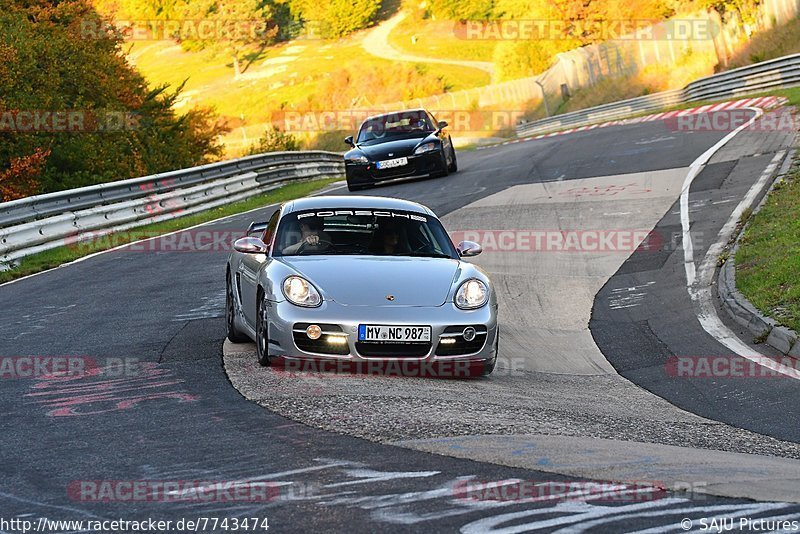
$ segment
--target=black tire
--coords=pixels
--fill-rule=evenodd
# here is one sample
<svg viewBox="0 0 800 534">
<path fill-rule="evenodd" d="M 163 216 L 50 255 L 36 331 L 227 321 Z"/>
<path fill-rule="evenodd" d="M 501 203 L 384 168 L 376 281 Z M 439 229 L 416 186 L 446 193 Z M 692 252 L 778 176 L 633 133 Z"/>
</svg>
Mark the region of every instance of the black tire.
<svg viewBox="0 0 800 534">
<path fill-rule="evenodd" d="M 251 341 L 249 337 L 242 333 L 236 328 L 234 318 L 234 303 L 233 286 L 231 282 L 230 272 L 226 277 L 226 312 L 227 334 L 228 340 L 234 343 L 242 343 Z"/>
<path fill-rule="evenodd" d="M 451 151 L 452 161 L 448 168 L 449 173 L 455 173 L 458 171 L 458 167 L 455 149 L 454 149 L 451 144 Z"/>
<path fill-rule="evenodd" d="M 347 187 L 350 192 L 354 192 L 359 191 L 365 189 L 367 189 L 367 186 L 359 185 L 361 186 L 356 185 L 353 185 L 349 182 L 348 181 L 347 186 Z"/>
<path fill-rule="evenodd" d="M 264 302 L 263 294 L 259 290 L 257 298 L 256 336 L 256 348 L 258 363 L 262 366 L 266 367 L 272 365 L 273 357 L 269 355 L 268 335 L 268 327 L 266 319 L 266 311 L 263 304 Z"/>
<path fill-rule="evenodd" d="M 441 156 L 441 162 L 440 166 L 442 170 L 435 174 L 434 176 L 439 177 L 444 177 L 448 176 L 449 172 L 449 167 L 444 149 L 442 147 Z"/>
</svg>

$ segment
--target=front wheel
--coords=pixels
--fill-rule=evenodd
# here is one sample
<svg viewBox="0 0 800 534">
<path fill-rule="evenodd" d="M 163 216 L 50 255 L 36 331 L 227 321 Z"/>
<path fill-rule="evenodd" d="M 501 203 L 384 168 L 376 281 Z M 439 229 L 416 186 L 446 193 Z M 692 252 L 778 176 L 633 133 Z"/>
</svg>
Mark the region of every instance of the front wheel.
<svg viewBox="0 0 800 534">
<path fill-rule="evenodd" d="M 256 343 L 258 363 L 262 366 L 270 366 L 273 360 L 269 353 L 269 348 L 268 325 L 263 295 L 259 293 L 258 297 L 257 308 L 256 331 Z"/>
<path fill-rule="evenodd" d="M 369 186 L 361 185 L 357 185 L 351 184 L 351 183 L 348 179 L 347 184 L 348 191 L 353 192 L 365 189 L 369 188 L 367 187 Z"/>
<path fill-rule="evenodd" d="M 458 168 L 457 160 L 456 155 L 455 149 L 451 146 L 451 154 L 452 158 L 451 163 L 448 167 L 448 172 L 453 173 L 457 172 Z"/>
<path fill-rule="evenodd" d="M 226 312 L 227 334 L 228 340 L 234 343 L 243 343 L 251 340 L 237 329 L 235 325 L 235 315 L 234 300 L 233 287 L 229 273 L 226 279 Z"/>
<path fill-rule="evenodd" d="M 441 170 L 434 176 L 440 177 L 444 177 L 448 176 L 449 172 L 449 167 L 447 160 L 446 154 L 443 146 L 440 153 L 440 157 L 441 161 L 439 166 Z"/>
</svg>

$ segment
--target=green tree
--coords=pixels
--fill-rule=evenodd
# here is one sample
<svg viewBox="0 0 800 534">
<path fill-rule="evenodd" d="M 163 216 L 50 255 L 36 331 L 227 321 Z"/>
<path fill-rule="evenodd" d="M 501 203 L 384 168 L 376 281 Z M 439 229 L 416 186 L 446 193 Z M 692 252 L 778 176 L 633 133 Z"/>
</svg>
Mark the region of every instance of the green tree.
<svg viewBox="0 0 800 534">
<path fill-rule="evenodd" d="M 259 140 L 247 150 L 247 154 L 250 155 L 279 151 L 293 151 L 300 150 L 300 144 L 296 137 L 282 131 L 278 128 L 270 125 Z"/>
</svg>

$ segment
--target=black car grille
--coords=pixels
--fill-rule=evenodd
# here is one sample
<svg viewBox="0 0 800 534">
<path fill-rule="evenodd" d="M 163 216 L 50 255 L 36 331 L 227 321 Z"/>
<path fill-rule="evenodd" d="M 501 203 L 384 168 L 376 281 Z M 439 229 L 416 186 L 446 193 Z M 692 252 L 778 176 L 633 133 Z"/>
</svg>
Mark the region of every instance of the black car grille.
<svg viewBox="0 0 800 534">
<path fill-rule="evenodd" d="M 293 337 L 296 347 L 305 352 L 320 354 L 337 355 L 348 355 L 350 351 L 348 343 L 340 344 L 332 344 L 328 342 L 329 335 L 323 334 L 319 339 L 315 340 L 309 339 L 305 331 L 311 323 L 296 323 L 293 328 Z M 340 326 L 332 324 L 323 324 L 318 324 L 323 332 L 343 332 Z"/>
<path fill-rule="evenodd" d="M 471 354 L 478 352 L 483 348 L 487 338 L 487 330 L 485 326 L 481 325 L 464 325 L 462 326 L 450 326 L 445 329 L 444 334 L 456 334 L 458 335 L 443 336 L 440 340 L 435 353 L 438 356 L 453 356 Z M 475 338 L 470 341 L 466 341 L 462 335 L 464 330 L 467 326 L 472 326 L 477 332 Z M 441 339 L 455 339 L 455 343 L 446 344 L 442 344 Z"/>
<path fill-rule="evenodd" d="M 428 354 L 431 348 L 431 343 L 385 343 L 365 342 L 361 341 L 356 343 L 356 349 L 359 354 L 364 357 L 383 357 L 406 358 L 417 358 L 422 357 Z"/>
</svg>

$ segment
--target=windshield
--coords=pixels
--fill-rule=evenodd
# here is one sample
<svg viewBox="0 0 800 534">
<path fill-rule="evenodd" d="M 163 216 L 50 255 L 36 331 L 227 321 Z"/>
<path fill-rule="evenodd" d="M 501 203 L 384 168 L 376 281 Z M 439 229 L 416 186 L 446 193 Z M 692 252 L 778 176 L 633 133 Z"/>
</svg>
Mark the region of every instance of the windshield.
<svg viewBox="0 0 800 534">
<path fill-rule="evenodd" d="M 458 259 L 458 255 L 448 235 L 438 220 L 428 215 L 402 211 L 356 210 L 341 209 L 333 211 L 310 211 L 289 214 L 280 221 L 273 251 L 273 256 L 342 255 L 408 256 L 451 258 Z"/>
<path fill-rule="evenodd" d="M 418 136 L 423 133 L 433 132 L 434 128 L 426 112 L 422 111 L 406 111 L 408 112 L 395 113 L 372 118 L 363 123 L 358 133 L 357 142 L 362 143 L 379 142 L 391 139 Z"/>
</svg>

